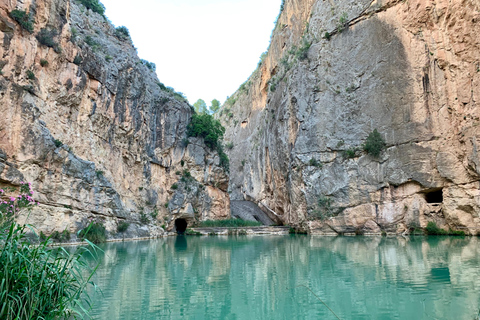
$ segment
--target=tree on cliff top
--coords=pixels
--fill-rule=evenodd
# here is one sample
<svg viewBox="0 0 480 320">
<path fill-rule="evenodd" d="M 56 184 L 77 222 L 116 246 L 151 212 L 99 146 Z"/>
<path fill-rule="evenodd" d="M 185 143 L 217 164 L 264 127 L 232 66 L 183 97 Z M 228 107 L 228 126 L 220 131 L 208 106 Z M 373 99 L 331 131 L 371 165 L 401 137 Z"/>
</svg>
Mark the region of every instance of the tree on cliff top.
<svg viewBox="0 0 480 320">
<path fill-rule="evenodd" d="M 216 113 L 220 108 L 220 101 L 216 99 L 213 99 L 211 103 L 210 110 L 212 113 Z"/>
<path fill-rule="evenodd" d="M 199 99 L 193 104 L 194 110 L 195 108 L 196 113 L 201 114 L 208 113 L 208 111 L 206 103 L 203 99 Z"/>
</svg>

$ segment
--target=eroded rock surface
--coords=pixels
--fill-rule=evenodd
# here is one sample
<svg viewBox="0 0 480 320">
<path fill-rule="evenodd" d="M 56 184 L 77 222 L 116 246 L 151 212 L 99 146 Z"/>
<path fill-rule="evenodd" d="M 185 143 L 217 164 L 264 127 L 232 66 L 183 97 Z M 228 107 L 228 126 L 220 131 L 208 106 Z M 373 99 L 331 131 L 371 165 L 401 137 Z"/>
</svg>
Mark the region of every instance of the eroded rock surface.
<svg viewBox="0 0 480 320">
<path fill-rule="evenodd" d="M 46 234 L 66 229 L 74 233 L 92 220 L 104 223 L 111 237 L 124 237 L 115 231 L 119 222 L 126 221 L 131 223 L 126 233 L 129 237 L 161 235 L 166 229 L 172 229 L 176 216 L 188 214 L 191 220 L 229 217 L 228 177 L 219 164 L 218 154 L 210 150 L 198 139 L 192 139 L 187 145 L 185 132 L 193 110 L 182 97 L 159 82 L 154 72 L 141 62 L 129 38 L 116 31 L 106 18 L 85 8 L 74 1 L 61 0 L 15 1 L 0 2 L 0 64 L 2 72 L 0 78 L 0 186 L 17 185 L 22 181 L 32 181 L 39 205 L 30 214 L 27 221 L 35 225 Z M 29 33 L 10 17 L 9 13 L 15 9 L 24 10 L 30 13 L 35 22 L 33 33 Z M 43 28 L 54 31 L 52 39 L 57 45 L 49 46 L 40 44 L 36 37 Z M 188 175 L 188 184 L 181 179 Z M 25 222 L 26 214 L 18 219 Z"/>
<path fill-rule="evenodd" d="M 442 228 L 460 230 L 472 235 L 480 232 L 480 160 L 478 155 L 480 136 L 480 59 L 480 4 L 474 0 L 406 1 L 346 1 L 287 0 L 278 21 L 266 59 L 223 107 L 220 117 L 227 128 L 226 139 L 235 145 L 229 153 L 231 160 L 230 188 L 233 200 L 250 200 L 256 202 L 274 221 L 298 226 L 320 234 L 357 233 L 404 233 L 433 221 Z M 386 141 L 387 149 L 376 159 L 362 150 L 366 138 L 376 128 Z M 327 218 L 318 219 L 325 213 L 329 213 Z"/>
</svg>

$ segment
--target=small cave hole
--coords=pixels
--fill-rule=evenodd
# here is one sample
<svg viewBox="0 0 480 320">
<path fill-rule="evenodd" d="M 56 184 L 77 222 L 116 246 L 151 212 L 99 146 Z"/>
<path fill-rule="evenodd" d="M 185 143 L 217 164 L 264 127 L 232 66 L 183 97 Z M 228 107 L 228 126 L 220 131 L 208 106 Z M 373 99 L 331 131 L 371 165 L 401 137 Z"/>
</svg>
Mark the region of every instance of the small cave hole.
<svg viewBox="0 0 480 320">
<path fill-rule="evenodd" d="M 185 219 L 180 218 L 175 220 L 175 226 L 176 232 L 179 234 L 184 234 L 187 228 L 187 224 L 188 225 Z"/>
<path fill-rule="evenodd" d="M 425 193 L 425 199 L 427 203 L 435 204 L 439 204 L 443 203 L 443 193 L 442 189 L 438 189 L 440 190 L 437 190 Z"/>
</svg>

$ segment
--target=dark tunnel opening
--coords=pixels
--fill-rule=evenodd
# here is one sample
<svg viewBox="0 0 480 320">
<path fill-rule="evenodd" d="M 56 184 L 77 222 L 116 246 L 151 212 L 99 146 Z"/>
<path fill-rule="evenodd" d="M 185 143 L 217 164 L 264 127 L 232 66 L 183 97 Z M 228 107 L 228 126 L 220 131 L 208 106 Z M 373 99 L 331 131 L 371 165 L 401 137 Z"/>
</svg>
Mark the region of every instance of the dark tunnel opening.
<svg viewBox="0 0 480 320">
<path fill-rule="evenodd" d="M 187 224 L 188 225 L 185 219 L 180 218 L 175 220 L 175 228 L 177 233 L 180 234 L 184 234 L 187 228 Z"/>
</svg>

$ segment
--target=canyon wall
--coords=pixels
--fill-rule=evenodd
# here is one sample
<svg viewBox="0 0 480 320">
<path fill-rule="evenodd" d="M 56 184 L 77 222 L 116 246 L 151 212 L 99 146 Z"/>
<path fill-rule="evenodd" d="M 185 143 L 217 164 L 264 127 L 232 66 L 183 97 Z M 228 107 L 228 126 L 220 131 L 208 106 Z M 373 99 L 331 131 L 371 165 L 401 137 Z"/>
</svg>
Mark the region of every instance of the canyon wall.
<svg viewBox="0 0 480 320">
<path fill-rule="evenodd" d="M 128 34 L 115 29 L 105 17 L 72 0 L 1 0 L 0 5 L 0 173 L 0 187 L 17 186 L 23 181 L 32 182 L 35 192 L 34 199 L 40 203 L 30 212 L 23 212 L 17 220 L 30 223 L 46 234 L 66 230 L 73 232 L 85 227 L 90 220 L 105 224 L 110 237 L 137 237 L 162 235 L 165 229 L 172 230 L 175 218 L 184 218 L 188 221 L 226 218 L 230 216 L 227 173 L 219 164 L 218 154 L 208 149 L 200 138 L 186 139 L 186 128 L 193 112 L 191 107 L 180 94 L 160 83 L 151 65 L 139 59 Z M 34 22 L 32 31 L 27 30 L 11 17 L 14 9 L 26 11 Z M 117 225 L 123 221 L 131 223 L 125 234 L 116 234 Z"/>
<path fill-rule="evenodd" d="M 232 148 L 228 151 L 231 161 L 230 189 L 232 200 L 250 200 L 256 202 L 276 223 L 292 225 L 320 234 L 369 233 L 408 233 L 432 221 L 441 227 L 473 234 L 480 233 L 480 160 L 479 156 L 480 138 L 480 37 L 480 2 L 476 0 L 431 1 L 427 0 L 332 1 L 322 0 L 286 0 L 272 36 L 268 53 L 251 76 L 223 105 L 219 118 L 227 128 L 226 139 Z M 378 158 L 364 151 L 365 140 L 376 128 L 387 144 Z"/>
</svg>

